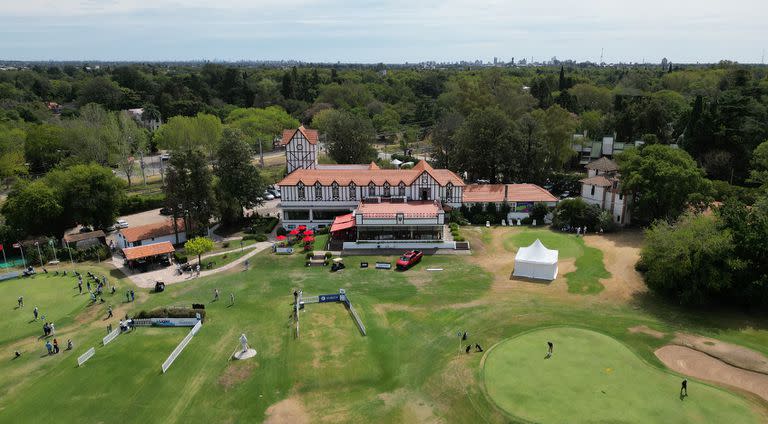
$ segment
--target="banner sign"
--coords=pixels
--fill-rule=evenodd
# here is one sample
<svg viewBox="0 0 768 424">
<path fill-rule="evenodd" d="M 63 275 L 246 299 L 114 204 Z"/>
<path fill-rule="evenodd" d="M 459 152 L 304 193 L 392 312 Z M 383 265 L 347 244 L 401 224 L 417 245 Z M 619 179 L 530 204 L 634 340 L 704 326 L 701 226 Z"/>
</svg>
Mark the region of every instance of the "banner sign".
<svg viewBox="0 0 768 424">
<path fill-rule="evenodd" d="M 275 253 L 280 254 L 293 254 L 294 250 L 293 247 L 277 247 L 276 246 Z"/>
<path fill-rule="evenodd" d="M 340 294 L 329 294 L 327 295 L 320 295 L 319 297 L 319 301 L 320 303 L 331 302 L 336 302 L 340 301 Z"/>
<path fill-rule="evenodd" d="M 517 202 L 515 206 L 514 211 L 515 212 L 529 213 L 533 206 L 533 202 Z"/>
<path fill-rule="evenodd" d="M 167 327 L 192 327 L 196 325 L 200 321 L 196 318 L 150 318 L 152 326 Z"/>
</svg>

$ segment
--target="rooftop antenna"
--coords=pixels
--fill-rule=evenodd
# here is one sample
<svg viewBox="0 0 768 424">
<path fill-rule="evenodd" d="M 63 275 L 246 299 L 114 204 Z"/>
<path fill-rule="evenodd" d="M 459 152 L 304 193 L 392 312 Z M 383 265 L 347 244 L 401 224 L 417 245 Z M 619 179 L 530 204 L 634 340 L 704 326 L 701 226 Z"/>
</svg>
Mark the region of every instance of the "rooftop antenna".
<svg viewBox="0 0 768 424">
<path fill-rule="evenodd" d="M 601 51 L 600 60 L 599 64 L 602 65 L 603 63 L 604 48 L 601 48 Z"/>
</svg>

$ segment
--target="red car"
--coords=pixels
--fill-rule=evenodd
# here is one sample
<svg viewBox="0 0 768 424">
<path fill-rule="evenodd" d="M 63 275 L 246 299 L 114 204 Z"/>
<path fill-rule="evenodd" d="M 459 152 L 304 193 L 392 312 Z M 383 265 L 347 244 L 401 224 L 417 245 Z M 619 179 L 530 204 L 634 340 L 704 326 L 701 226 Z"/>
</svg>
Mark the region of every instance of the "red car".
<svg viewBox="0 0 768 424">
<path fill-rule="evenodd" d="M 423 256 L 423 252 L 418 250 L 413 250 L 404 253 L 401 257 L 397 260 L 396 265 L 398 269 L 404 270 L 421 261 Z"/>
</svg>

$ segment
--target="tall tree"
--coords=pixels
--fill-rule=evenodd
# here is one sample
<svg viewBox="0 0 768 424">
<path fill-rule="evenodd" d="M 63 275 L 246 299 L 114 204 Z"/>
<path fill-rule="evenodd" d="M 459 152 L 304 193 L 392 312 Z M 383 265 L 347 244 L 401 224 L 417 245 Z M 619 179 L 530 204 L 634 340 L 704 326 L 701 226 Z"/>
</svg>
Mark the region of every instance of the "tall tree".
<svg viewBox="0 0 768 424">
<path fill-rule="evenodd" d="M 494 183 L 506 177 L 521 164 L 511 162 L 510 152 L 519 150 L 517 140 L 514 135 L 514 129 L 512 124 L 499 108 L 489 108 L 474 112 L 463 122 L 456 134 L 456 163 L 460 171 L 467 172 L 471 179 L 487 179 Z"/>
<path fill-rule="evenodd" d="M 366 163 L 375 159 L 375 152 L 371 144 L 374 139 L 374 130 L 370 119 L 339 110 L 328 110 L 318 114 L 319 119 L 316 127 L 325 135 L 330 157 L 338 163 L 343 164 Z M 312 124 L 315 125 L 315 119 Z"/>
<path fill-rule="evenodd" d="M 252 152 L 241 131 L 236 129 L 224 128 L 223 139 L 217 155 L 217 165 L 215 169 L 215 174 L 218 178 L 217 189 L 216 193 L 219 201 L 219 212 L 223 221 L 229 223 L 234 222 L 243 217 L 243 210 L 252 208 L 260 203 L 260 196 L 264 189 L 264 185 L 257 169 L 251 162 Z"/>
<path fill-rule="evenodd" d="M 212 158 L 217 149 L 221 139 L 222 124 L 219 118 L 215 116 L 206 114 L 199 114 L 193 117 L 177 116 L 172 118 L 155 133 L 155 139 L 159 147 L 176 151 L 188 151 L 195 150 L 203 152 L 207 158 Z"/>
<path fill-rule="evenodd" d="M 129 188 L 132 184 L 132 177 L 136 171 L 136 155 L 144 152 L 147 146 L 147 134 L 145 130 L 139 126 L 136 122 L 127 112 L 123 111 L 118 114 L 117 124 L 119 133 L 116 142 L 116 160 L 119 168 L 126 177 Z"/>
<path fill-rule="evenodd" d="M 166 206 L 171 208 L 175 217 L 185 217 L 185 229 L 189 232 L 202 232 L 207 228 L 215 210 L 215 203 L 212 186 L 212 176 L 202 152 L 195 150 L 175 152 L 171 158 L 169 167 L 167 171 L 165 191 L 166 197 Z"/>
<path fill-rule="evenodd" d="M 125 183 L 114 175 L 110 169 L 96 164 L 75 165 L 65 169 L 58 169 L 51 172 L 44 179 L 46 183 L 57 191 L 64 214 L 64 219 L 68 225 L 80 224 L 100 228 L 105 228 L 113 224 L 124 198 L 123 188 Z"/>
<path fill-rule="evenodd" d="M 65 227 L 63 223 L 63 209 L 56 191 L 42 180 L 37 180 L 33 182 L 22 181 L 17 183 L 9 193 L 6 201 L 2 206 L 2 213 L 6 220 L 6 224 L 12 228 L 19 230 L 26 235 L 60 235 Z"/>
</svg>

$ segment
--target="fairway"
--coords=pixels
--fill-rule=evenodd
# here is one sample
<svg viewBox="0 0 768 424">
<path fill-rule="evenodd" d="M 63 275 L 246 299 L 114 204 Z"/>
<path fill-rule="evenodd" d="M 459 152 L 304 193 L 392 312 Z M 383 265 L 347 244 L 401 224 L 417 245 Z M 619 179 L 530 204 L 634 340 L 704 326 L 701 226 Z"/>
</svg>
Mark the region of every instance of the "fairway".
<svg viewBox="0 0 768 424">
<path fill-rule="evenodd" d="M 729 393 L 698 382 L 689 381 L 690 396 L 681 399 L 679 391 L 682 378 L 652 367 L 641 360 L 623 344 L 608 336 L 582 329 L 557 327 L 531 331 L 499 343 L 488 352 L 484 362 L 483 375 L 487 394 L 499 407 L 514 417 L 539 423 L 583 422 L 660 423 L 685 422 L 758 423 L 760 419 L 746 402 Z M 550 359 L 546 359 L 547 341 L 554 342 L 554 353 Z"/>
</svg>

